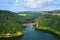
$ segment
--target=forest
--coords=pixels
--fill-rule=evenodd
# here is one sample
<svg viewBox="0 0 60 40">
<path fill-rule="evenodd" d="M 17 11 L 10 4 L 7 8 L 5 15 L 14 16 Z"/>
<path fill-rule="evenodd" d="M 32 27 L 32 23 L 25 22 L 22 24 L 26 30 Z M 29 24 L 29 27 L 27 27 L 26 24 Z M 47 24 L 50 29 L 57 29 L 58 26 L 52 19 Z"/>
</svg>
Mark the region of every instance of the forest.
<svg viewBox="0 0 60 40">
<path fill-rule="evenodd" d="M 59 35 L 60 35 L 60 12 L 50 11 L 38 11 L 40 12 L 31 11 L 21 12 L 17 12 L 17 13 L 5 10 L 0 10 L 0 36 L 5 36 L 2 34 L 10 33 L 11 34 L 15 34 L 17 32 L 22 32 L 23 34 L 24 30 L 24 27 L 21 25 L 27 23 L 31 23 L 38 22 L 38 26 L 35 26 L 36 29 L 44 29 L 49 30 Z"/>
</svg>

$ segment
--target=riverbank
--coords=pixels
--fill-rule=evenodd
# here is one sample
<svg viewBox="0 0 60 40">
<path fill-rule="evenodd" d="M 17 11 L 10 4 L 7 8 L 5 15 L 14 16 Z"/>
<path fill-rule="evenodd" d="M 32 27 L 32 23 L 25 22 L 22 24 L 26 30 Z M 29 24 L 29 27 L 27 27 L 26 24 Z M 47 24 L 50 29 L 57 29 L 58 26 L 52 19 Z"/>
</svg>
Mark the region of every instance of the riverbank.
<svg viewBox="0 0 60 40">
<path fill-rule="evenodd" d="M 57 29 L 49 27 L 43 27 L 45 26 L 37 27 L 36 25 L 35 29 L 48 33 L 49 33 L 56 37 L 58 39 L 56 40 L 60 40 L 60 31 L 57 30 Z"/>
<path fill-rule="evenodd" d="M 4 34 L 0 34 L 0 38 L 7 38 L 12 37 L 19 36 L 23 35 L 23 32 L 17 32 L 14 34 L 8 33 Z"/>
<path fill-rule="evenodd" d="M 35 29 L 45 33 L 51 34 L 55 37 L 56 37 L 57 40 L 60 40 L 60 35 L 57 34 L 52 32 L 53 31 L 51 31 L 44 29 Z"/>
<path fill-rule="evenodd" d="M 45 26 L 37 27 L 37 26 L 34 28 L 38 29 L 42 29 L 52 31 L 52 32 L 57 34 L 60 35 L 60 31 L 56 28 L 50 27 L 43 27 Z"/>
</svg>

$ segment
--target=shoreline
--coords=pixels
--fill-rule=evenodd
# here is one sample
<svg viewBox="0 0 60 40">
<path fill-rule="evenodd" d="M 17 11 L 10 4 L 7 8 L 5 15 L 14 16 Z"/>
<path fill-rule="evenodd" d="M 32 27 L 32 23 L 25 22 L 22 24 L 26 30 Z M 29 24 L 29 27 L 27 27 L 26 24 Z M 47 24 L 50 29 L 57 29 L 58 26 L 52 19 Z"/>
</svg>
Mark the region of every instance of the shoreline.
<svg viewBox="0 0 60 40">
<path fill-rule="evenodd" d="M 43 31 L 45 33 L 49 33 L 53 35 L 55 37 L 56 37 L 57 40 L 60 40 L 60 35 L 56 33 L 51 31 L 51 30 L 41 28 L 37 28 L 35 27 L 36 30 Z"/>
<path fill-rule="evenodd" d="M 14 34 L 8 33 L 0 35 L 0 38 L 7 38 L 19 36 L 23 35 L 23 32 L 17 32 Z"/>
<path fill-rule="evenodd" d="M 37 29 L 43 29 L 41 30 L 45 29 L 43 30 L 48 30 L 59 35 L 60 35 L 60 32 L 59 31 L 54 29 L 50 27 L 34 27 Z"/>
</svg>

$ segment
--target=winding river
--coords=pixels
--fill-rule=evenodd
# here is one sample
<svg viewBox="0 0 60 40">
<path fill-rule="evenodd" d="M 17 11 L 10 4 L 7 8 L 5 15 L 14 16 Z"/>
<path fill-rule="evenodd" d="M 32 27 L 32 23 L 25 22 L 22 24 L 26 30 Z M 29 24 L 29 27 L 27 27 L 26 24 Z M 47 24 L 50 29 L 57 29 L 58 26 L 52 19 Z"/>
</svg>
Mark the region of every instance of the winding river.
<svg viewBox="0 0 60 40">
<path fill-rule="evenodd" d="M 32 24 L 30 24 L 26 26 L 25 31 L 23 36 L 16 37 L 3 39 L 4 38 L 0 38 L 0 40 L 57 40 L 52 34 L 41 32 L 43 31 L 36 30 Z"/>
</svg>

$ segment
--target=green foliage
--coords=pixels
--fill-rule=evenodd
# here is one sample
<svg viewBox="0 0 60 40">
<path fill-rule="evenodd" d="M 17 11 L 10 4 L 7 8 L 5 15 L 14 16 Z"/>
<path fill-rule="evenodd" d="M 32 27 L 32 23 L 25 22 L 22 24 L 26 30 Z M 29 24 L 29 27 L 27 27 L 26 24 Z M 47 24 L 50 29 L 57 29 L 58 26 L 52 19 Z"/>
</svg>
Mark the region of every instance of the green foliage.
<svg viewBox="0 0 60 40">
<path fill-rule="evenodd" d="M 26 12 L 22 13 L 24 12 L 21 13 L 16 13 L 9 11 L 4 10 L 0 10 L 0 34 L 5 33 L 3 34 L 8 33 L 17 33 L 15 32 L 19 31 L 23 32 L 24 29 L 21 24 L 34 22 L 34 19 L 38 17 L 38 14 L 40 17 L 40 13 L 34 13 L 36 12 L 33 13 L 32 11 L 31 13 L 29 12 L 24 13 Z M 18 14 L 26 14 L 26 16 L 21 16 Z"/>
<path fill-rule="evenodd" d="M 18 13 L 18 15 L 21 14 L 25 14 L 27 16 L 20 16 L 19 21 L 18 22 L 22 24 L 24 23 L 28 23 L 35 22 L 34 19 L 38 18 L 40 15 L 40 13 L 32 12 L 23 12 L 21 13 L 22 12 Z"/>
<path fill-rule="evenodd" d="M 5 33 L 3 34 L 8 33 L 16 33 L 18 31 L 24 32 L 22 31 L 24 30 L 22 26 L 21 28 L 21 24 L 17 22 L 19 20 L 20 16 L 17 14 L 13 12 L 7 11 L 3 10 L 5 11 L 0 10 L 0 34 Z M 22 20 L 22 19 L 21 18 L 21 20 Z"/>
<path fill-rule="evenodd" d="M 39 27 L 38 25 L 39 28 L 45 26 L 43 27 L 50 28 L 51 30 L 51 27 L 53 31 L 53 29 L 56 30 L 60 31 L 60 16 L 55 14 L 59 14 L 60 13 L 50 12 L 24 12 L 16 13 L 9 11 L 4 10 L 0 10 L 0 34 L 5 33 L 3 34 L 8 33 L 12 33 L 13 34 L 17 32 L 18 31 L 23 32 L 24 30 L 24 29 L 21 24 L 34 22 L 38 22 Z M 26 14 L 26 16 L 21 16 L 18 14 Z"/>
<path fill-rule="evenodd" d="M 36 20 L 40 21 L 38 23 L 38 27 L 36 28 L 41 29 L 46 29 L 51 31 L 55 33 L 60 35 L 60 16 L 58 15 L 51 15 L 55 13 L 50 13 L 52 14 L 48 13 L 43 15 L 42 15 L 35 20 L 38 21 Z"/>
</svg>

